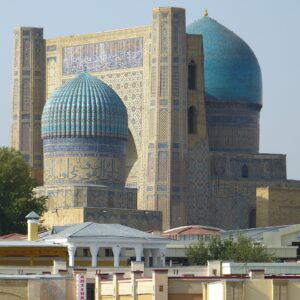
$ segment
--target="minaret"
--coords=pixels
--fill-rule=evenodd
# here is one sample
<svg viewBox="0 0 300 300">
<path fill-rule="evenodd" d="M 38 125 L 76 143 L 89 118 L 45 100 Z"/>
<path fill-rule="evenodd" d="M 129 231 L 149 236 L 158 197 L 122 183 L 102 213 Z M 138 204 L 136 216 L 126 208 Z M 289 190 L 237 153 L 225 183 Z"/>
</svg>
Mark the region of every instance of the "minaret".
<svg viewBox="0 0 300 300">
<path fill-rule="evenodd" d="M 187 211 L 187 221 L 186 225 L 203 224 L 209 224 L 209 188 L 210 162 L 208 138 L 206 123 L 206 112 L 204 92 L 204 88 L 203 41 L 201 35 L 187 35 L 187 44 L 188 88 L 188 148 L 187 171 L 187 197 L 186 201 Z M 204 16 L 209 15 L 206 9 Z"/>
<path fill-rule="evenodd" d="M 22 153 L 24 158 L 32 169 L 33 176 L 38 179 L 39 183 L 42 183 L 43 173 L 43 162 L 41 132 L 41 116 L 45 99 L 45 42 L 43 38 L 43 28 L 22 27 L 16 29 L 14 33 L 14 50 L 13 73 L 13 85 L 11 141 L 11 146 Z"/>
<path fill-rule="evenodd" d="M 144 198 L 143 209 L 163 211 L 163 229 L 186 224 L 186 208 L 184 202 L 186 198 L 186 177 L 187 135 L 187 90 L 186 43 L 185 10 L 180 8 L 168 8 L 164 7 L 153 9 L 152 40 L 150 63 L 150 91 L 148 98 L 147 108 L 145 112 L 148 126 L 147 148 L 145 160 L 146 164 L 146 171 L 143 189 Z"/>
</svg>

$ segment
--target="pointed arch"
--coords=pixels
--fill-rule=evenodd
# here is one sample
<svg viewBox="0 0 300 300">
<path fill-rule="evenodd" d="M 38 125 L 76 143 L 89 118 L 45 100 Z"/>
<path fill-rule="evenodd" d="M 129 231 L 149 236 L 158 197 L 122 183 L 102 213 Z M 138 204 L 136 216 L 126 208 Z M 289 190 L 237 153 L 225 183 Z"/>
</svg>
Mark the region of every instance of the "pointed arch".
<svg viewBox="0 0 300 300">
<path fill-rule="evenodd" d="M 196 63 L 192 60 L 191 60 L 188 65 L 188 89 L 193 90 L 197 89 L 196 88 L 197 75 L 197 68 Z"/>
<path fill-rule="evenodd" d="M 249 216 L 249 228 L 253 228 L 256 227 L 256 209 L 254 208 L 250 211 Z"/>
<path fill-rule="evenodd" d="M 195 106 L 190 106 L 188 110 L 188 132 L 189 134 L 193 134 L 197 133 L 197 112 Z"/>
<path fill-rule="evenodd" d="M 245 164 L 243 164 L 241 171 L 241 177 L 246 178 L 250 177 L 249 176 L 248 171 L 248 166 Z"/>
</svg>

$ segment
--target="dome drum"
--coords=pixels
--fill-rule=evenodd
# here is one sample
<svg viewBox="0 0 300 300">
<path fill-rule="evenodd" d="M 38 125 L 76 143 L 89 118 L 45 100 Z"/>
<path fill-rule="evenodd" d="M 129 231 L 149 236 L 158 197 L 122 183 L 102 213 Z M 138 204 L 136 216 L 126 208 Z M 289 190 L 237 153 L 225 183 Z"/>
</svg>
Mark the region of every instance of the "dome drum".
<svg viewBox="0 0 300 300">
<path fill-rule="evenodd" d="M 56 185 L 60 184 L 67 185 L 91 185 L 114 186 L 124 186 L 125 182 L 125 161 L 126 141 L 118 139 L 106 138 L 88 138 L 84 139 L 52 139 L 44 140 L 44 179 L 45 185 Z"/>
<path fill-rule="evenodd" d="M 259 129 L 260 109 L 260 105 L 239 103 L 206 102 L 206 114 L 209 142 L 209 147 L 211 151 L 232 152 L 258 153 L 259 149 Z"/>
</svg>

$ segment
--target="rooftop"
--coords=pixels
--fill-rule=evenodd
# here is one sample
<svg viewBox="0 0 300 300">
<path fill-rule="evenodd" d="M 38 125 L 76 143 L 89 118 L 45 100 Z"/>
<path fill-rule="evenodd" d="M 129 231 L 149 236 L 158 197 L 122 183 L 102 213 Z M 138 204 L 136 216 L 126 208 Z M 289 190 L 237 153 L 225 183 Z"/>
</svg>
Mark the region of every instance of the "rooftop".
<svg viewBox="0 0 300 300">
<path fill-rule="evenodd" d="M 48 234 L 43 235 L 42 239 L 46 240 L 50 239 L 71 238 L 96 238 L 117 239 L 115 238 L 122 239 L 135 238 L 147 240 L 165 240 L 162 237 L 155 235 L 150 234 L 139 230 L 118 224 L 102 224 L 91 222 L 84 222 L 86 223 L 72 225 L 60 226 L 54 226 L 51 231 L 48 231 Z"/>
<path fill-rule="evenodd" d="M 204 235 L 217 234 L 224 231 L 222 229 L 213 227 L 197 225 L 191 225 L 189 226 L 183 226 L 167 230 L 162 233 L 162 236 L 183 235 Z"/>
</svg>

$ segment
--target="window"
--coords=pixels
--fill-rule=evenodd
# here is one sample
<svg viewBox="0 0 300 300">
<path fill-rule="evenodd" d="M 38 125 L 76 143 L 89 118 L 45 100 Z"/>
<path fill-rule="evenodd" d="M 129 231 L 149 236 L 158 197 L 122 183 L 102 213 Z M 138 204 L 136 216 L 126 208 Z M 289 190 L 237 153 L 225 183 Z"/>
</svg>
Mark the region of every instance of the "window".
<svg viewBox="0 0 300 300">
<path fill-rule="evenodd" d="M 89 255 L 89 248 L 83 248 L 83 255 L 84 257 L 88 257 Z"/>
<path fill-rule="evenodd" d="M 196 88 L 196 65 L 194 61 L 193 60 L 189 63 L 188 68 L 188 89 L 193 90 L 197 89 Z"/>
<path fill-rule="evenodd" d="M 249 214 L 249 227 L 252 228 L 256 227 L 256 209 L 252 209 Z"/>
<path fill-rule="evenodd" d="M 112 249 L 106 248 L 105 251 L 105 257 L 112 257 L 113 255 Z"/>
<path fill-rule="evenodd" d="M 107 204 L 108 208 L 113 208 L 114 206 L 114 201 L 112 192 L 109 192 L 108 197 L 108 206 Z"/>
<path fill-rule="evenodd" d="M 189 134 L 193 134 L 197 133 L 197 119 L 196 108 L 193 106 L 191 106 L 188 111 L 188 132 Z"/>
<path fill-rule="evenodd" d="M 241 176 L 244 178 L 248 178 L 248 168 L 246 164 L 245 163 L 242 167 L 241 174 L 242 172 Z"/>
</svg>

